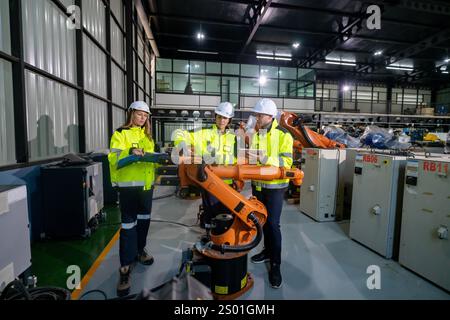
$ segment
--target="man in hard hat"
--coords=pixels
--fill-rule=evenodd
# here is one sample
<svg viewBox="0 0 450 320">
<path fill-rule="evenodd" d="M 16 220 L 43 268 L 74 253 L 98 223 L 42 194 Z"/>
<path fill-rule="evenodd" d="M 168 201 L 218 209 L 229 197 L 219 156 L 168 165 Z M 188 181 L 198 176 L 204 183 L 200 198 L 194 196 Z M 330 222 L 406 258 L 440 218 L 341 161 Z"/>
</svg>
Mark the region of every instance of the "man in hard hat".
<svg viewBox="0 0 450 320">
<path fill-rule="evenodd" d="M 280 269 L 281 261 L 281 253 L 282 239 L 280 227 L 280 219 L 283 203 L 284 195 L 289 185 L 289 179 L 279 179 L 281 180 L 263 181 L 252 181 L 252 192 L 255 197 L 265 205 L 268 213 L 268 219 L 263 229 L 264 233 L 264 248 L 262 252 L 251 257 L 252 263 L 262 263 L 270 260 L 269 282 L 273 288 L 280 288 L 282 284 L 282 278 Z M 275 103 L 270 99 L 265 98 L 258 101 L 253 110 L 257 123 L 256 127 L 258 131 L 252 138 L 251 149 L 259 151 L 257 156 L 259 165 L 268 165 L 278 167 L 282 167 L 290 169 L 293 163 L 293 138 L 287 130 L 279 126 L 276 118 L 278 111 Z M 255 157 L 257 155 L 249 155 Z"/>
<path fill-rule="evenodd" d="M 232 165 L 236 163 L 236 137 L 230 128 L 232 120 L 234 116 L 234 108 L 232 104 L 228 102 L 221 102 L 215 109 L 215 124 L 210 127 L 194 131 L 192 135 L 192 140 L 195 154 L 201 156 L 205 163 L 215 165 Z M 228 212 L 228 209 L 216 198 L 204 190 L 202 193 L 202 199 L 204 211 L 200 222 L 208 231 L 211 227 L 211 220 L 216 214 Z M 234 182 L 230 179 L 225 179 L 224 182 L 230 185 Z"/>
</svg>

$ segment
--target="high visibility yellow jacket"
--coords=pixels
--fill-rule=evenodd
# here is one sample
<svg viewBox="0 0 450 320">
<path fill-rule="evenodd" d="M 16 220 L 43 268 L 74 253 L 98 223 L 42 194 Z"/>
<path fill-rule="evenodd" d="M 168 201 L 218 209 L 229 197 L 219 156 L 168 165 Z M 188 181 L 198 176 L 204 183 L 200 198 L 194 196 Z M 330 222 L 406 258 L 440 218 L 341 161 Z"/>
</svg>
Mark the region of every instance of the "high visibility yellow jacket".
<svg viewBox="0 0 450 320">
<path fill-rule="evenodd" d="M 192 133 L 192 143 L 194 147 L 194 151 L 196 155 L 203 156 L 203 158 L 207 164 L 226 165 L 232 165 L 237 162 L 235 146 L 236 148 L 236 136 L 231 130 L 227 130 L 222 135 L 215 124 L 210 127 L 197 130 Z"/>
<path fill-rule="evenodd" d="M 172 138 L 174 142 L 174 146 L 181 150 L 185 148 L 189 148 L 192 144 L 192 132 L 186 130 L 180 129 L 178 129 L 173 132 L 172 137 Z"/>
<path fill-rule="evenodd" d="M 271 126 L 265 134 L 261 131 L 253 135 L 251 145 L 251 149 L 257 149 L 262 151 L 265 156 L 257 162 L 260 165 L 268 165 L 278 167 L 284 167 L 290 169 L 293 163 L 293 138 L 289 132 L 284 128 L 280 127 L 276 119 L 274 119 Z M 277 189 L 287 187 L 289 184 L 289 179 L 279 179 L 270 181 L 256 180 L 251 183 L 258 188 Z"/>
<path fill-rule="evenodd" d="M 110 148 L 110 152 L 108 158 L 110 166 L 111 180 L 113 186 L 124 187 L 143 187 L 144 190 L 148 190 L 152 188 L 155 180 L 155 169 L 157 165 L 153 163 L 143 162 L 137 162 L 117 170 L 117 165 L 118 161 L 130 155 L 130 149 L 135 148 L 144 149 L 144 153 L 153 153 L 155 145 L 153 140 L 148 138 L 143 128 L 137 127 L 133 127 L 131 128 L 122 128 L 115 131 L 111 139 Z"/>
<path fill-rule="evenodd" d="M 202 157 L 207 164 L 226 165 L 231 165 L 236 164 L 237 160 L 236 143 L 236 136 L 231 130 L 227 130 L 222 135 L 215 124 L 210 127 L 188 131 L 184 130 L 179 130 L 174 135 L 174 145 L 179 149 L 185 147 L 189 148 L 193 146 L 195 155 Z M 233 180 L 225 179 L 226 183 L 231 184 Z"/>
</svg>

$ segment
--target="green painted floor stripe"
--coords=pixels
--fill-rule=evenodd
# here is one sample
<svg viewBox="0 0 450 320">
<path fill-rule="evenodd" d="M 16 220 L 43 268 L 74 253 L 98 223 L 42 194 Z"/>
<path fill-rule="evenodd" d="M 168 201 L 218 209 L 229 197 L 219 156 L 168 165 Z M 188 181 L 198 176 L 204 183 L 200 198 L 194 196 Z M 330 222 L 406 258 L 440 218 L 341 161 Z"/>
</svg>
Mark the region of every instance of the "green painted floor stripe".
<svg viewBox="0 0 450 320">
<path fill-rule="evenodd" d="M 66 288 L 66 281 L 68 277 L 67 270 L 68 266 L 73 265 L 79 266 L 81 270 L 81 279 L 87 272 L 120 227 L 120 212 L 118 207 L 114 206 L 109 206 L 104 209 L 107 215 L 106 221 L 101 223 L 98 229 L 88 239 L 60 240 L 51 240 L 33 243 L 31 247 L 32 259 L 32 273 L 37 276 L 38 282 L 38 286 L 54 286 Z"/>
</svg>

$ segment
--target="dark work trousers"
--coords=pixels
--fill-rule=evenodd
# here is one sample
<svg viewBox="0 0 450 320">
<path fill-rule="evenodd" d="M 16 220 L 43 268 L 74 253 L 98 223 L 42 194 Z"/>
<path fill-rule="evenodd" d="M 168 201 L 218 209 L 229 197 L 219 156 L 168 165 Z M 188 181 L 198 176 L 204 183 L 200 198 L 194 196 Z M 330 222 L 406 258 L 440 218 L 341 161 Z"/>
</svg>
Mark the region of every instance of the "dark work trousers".
<svg viewBox="0 0 450 320">
<path fill-rule="evenodd" d="M 120 262 L 122 267 L 130 265 L 134 262 L 138 254 L 142 254 L 146 245 L 147 237 L 149 229 L 152 205 L 153 189 L 145 191 L 144 192 L 143 187 L 127 187 L 119 189 L 119 193 L 121 216 L 122 225 L 120 233 Z"/>
<path fill-rule="evenodd" d="M 265 205 L 268 215 L 268 219 L 263 227 L 264 237 L 264 249 L 269 255 L 271 263 L 281 264 L 282 237 L 280 227 L 280 218 L 282 210 L 284 195 L 287 188 L 277 189 L 270 189 L 262 188 L 261 191 L 257 191 L 255 186 L 252 186 L 252 194 Z"/>
<path fill-rule="evenodd" d="M 228 213 L 231 211 L 225 206 L 215 197 L 207 191 L 202 190 L 202 204 L 204 209 L 204 213 L 202 218 L 200 222 L 203 226 L 203 223 L 207 229 L 210 229 L 211 221 L 214 218 L 219 214 Z"/>
</svg>

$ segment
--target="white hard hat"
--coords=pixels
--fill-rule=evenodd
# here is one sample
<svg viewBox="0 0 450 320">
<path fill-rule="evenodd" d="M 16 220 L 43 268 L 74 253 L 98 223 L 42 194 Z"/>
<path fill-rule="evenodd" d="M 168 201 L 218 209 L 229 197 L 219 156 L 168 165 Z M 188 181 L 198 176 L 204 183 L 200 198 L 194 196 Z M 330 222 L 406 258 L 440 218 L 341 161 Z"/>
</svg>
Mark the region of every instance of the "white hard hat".
<svg viewBox="0 0 450 320">
<path fill-rule="evenodd" d="M 222 102 L 217 106 L 215 110 L 215 114 L 220 115 L 227 118 L 233 118 L 234 116 L 234 109 L 232 104 L 228 102 Z"/>
<path fill-rule="evenodd" d="M 262 114 L 271 115 L 272 117 L 276 117 L 278 112 L 277 107 L 274 101 L 265 97 L 257 102 L 254 108 L 253 107 L 253 112 Z"/>
<path fill-rule="evenodd" d="M 143 111 L 151 115 L 151 113 L 149 107 L 146 102 L 142 101 L 135 101 L 130 105 L 129 110 L 134 110 Z"/>
</svg>

